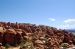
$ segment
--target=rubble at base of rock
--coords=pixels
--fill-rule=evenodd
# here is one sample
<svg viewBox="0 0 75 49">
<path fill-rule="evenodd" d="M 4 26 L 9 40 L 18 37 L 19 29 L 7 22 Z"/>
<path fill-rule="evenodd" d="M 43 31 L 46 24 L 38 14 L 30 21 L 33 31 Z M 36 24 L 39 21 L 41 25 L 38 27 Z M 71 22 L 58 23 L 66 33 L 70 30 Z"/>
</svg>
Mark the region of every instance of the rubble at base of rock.
<svg viewBox="0 0 75 49">
<path fill-rule="evenodd" d="M 2 46 L 6 46 L 8 43 L 8 45 L 13 46 L 21 45 L 21 48 L 19 49 L 33 49 L 31 48 L 36 49 L 60 49 L 60 45 L 62 45 L 64 43 L 68 43 L 70 48 L 71 47 L 73 46 L 71 45 L 75 45 L 75 35 L 74 35 L 71 33 L 64 30 L 53 28 L 55 27 L 52 27 L 41 25 L 36 26 L 35 24 L 23 23 L 19 23 L 15 22 L 17 23 L 13 23 L 7 22 L 9 23 L 4 22 L 0 22 L 0 43 L 2 43 Z"/>
</svg>

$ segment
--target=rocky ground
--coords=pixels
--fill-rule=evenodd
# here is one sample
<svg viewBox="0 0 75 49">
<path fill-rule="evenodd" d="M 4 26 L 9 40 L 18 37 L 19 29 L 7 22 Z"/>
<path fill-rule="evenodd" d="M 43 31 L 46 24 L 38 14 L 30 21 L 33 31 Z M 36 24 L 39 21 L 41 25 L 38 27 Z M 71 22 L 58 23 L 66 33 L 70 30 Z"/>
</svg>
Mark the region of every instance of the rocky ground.
<svg viewBox="0 0 75 49">
<path fill-rule="evenodd" d="M 16 48 L 14 49 L 16 49 L 17 45 L 18 46 L 20 47 L 17 49 L 60 49 L 60 47 L 64 47 L 68 48 L 73 47 L 74 44 L 75 46 L 75 35 L 74 35 L 71 33 L 67 31 L 63 30 L 48 26 L 40 25 L 38 25 L 38 26 L 34 24 L 24 23 L 19 23 L 15 22 L 17 23 L 4 22 L 0 22 L 0 47 L 4 47 L 4 49 L 9 48 L 12 46 Z M 62 43 L 67 43 L 67 46 L 64 46 L 66 45 Z"/>
</svg>

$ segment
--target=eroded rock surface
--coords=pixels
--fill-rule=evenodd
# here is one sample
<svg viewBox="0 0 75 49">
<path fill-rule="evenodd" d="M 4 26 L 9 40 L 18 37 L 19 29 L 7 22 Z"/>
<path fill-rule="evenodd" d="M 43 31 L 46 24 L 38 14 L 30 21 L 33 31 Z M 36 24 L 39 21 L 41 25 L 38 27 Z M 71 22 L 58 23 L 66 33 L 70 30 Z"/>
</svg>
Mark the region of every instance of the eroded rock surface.
<svg viewBox="0 0 75 49">
<path fill-rule="evenodd" d="M 7 22 L 9 23 L 4 22 L 0 22 L 0 43 L 2 43 L 4 45 L 9 44 L 10 45 L 14 45 L 18 44 L 18 45 L 23 42 L 22 40 L 26 41 L 24 42 L 27 43 L 25 42 L 32 43 L 33 47 L 37 49 L 51 49 L 49 48 L 59 49 L 60 45 L 63 43 L 64 43 L 75 44 L 75 35 L 73 35 L 73 34 L 68 32 L 64 30 L 59 29 L 59 30 L 53 27 L 46 26 L 42 25 L 38 25 L 38 26 L 34 24 L 24 23 L 19 23 L 15 22 L 17 23 L 13 23 Z M 31 45 L 30 47 L 32 47 Z M 71 40 L 71 43 L 70 42 Z"/>
</svg>

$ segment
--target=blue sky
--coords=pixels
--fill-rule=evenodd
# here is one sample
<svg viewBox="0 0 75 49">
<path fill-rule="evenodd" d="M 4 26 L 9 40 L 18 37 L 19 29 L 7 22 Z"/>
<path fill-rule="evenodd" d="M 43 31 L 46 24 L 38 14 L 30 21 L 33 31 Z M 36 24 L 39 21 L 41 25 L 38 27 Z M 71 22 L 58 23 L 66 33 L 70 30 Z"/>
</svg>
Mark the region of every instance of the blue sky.
<svg viewBox="0 0 75 49">
<path fill-rule="evenodd" d="M 75 0 L 0 0 L 0 21 L 11 22 L 22 22 L 36 24 L 41 24 L 55 27 L 63 29 L 74 29 L 75 27 Z"/>
</svg>

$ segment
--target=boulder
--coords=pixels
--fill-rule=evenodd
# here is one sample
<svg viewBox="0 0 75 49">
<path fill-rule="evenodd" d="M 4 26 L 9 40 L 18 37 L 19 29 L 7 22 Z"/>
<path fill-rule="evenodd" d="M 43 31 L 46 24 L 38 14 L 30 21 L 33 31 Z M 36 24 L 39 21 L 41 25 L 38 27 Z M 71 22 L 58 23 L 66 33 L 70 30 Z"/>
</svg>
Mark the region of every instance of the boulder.
<svg viewBox="0 0 75 49">
<path fill-rule="evenodd" d="M 5 34 L 3 35 L 4 39 L 3 37 L 4 40 L 5 45 L 6 44 L 15 45 L 15 37 L 16 33 L 14 29 L 9 29 L 7 30 L 6 30 Z"/>
</svg>

